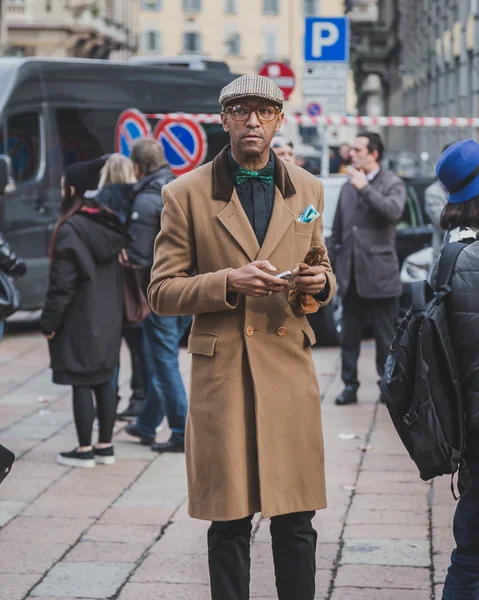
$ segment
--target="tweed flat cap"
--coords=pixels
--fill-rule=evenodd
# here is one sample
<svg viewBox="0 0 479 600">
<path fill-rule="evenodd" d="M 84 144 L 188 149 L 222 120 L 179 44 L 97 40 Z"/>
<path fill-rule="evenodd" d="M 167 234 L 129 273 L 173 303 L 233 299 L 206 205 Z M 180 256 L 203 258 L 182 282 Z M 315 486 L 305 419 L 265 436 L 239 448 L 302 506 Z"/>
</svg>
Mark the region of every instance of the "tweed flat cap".
<svg viewBox="0 0 479 600">
<path fill-rule="evenodd" d="M 267 77 L 256 75 L 245 75 L 236 79 L 222 89 L 219 100 L 222 106 L 225 107 L 232 102 L 248 97 L 258 97 L 269 101 L 282 107 L 284 100 L 283 93 L 273 80 Z"/>
</svg>

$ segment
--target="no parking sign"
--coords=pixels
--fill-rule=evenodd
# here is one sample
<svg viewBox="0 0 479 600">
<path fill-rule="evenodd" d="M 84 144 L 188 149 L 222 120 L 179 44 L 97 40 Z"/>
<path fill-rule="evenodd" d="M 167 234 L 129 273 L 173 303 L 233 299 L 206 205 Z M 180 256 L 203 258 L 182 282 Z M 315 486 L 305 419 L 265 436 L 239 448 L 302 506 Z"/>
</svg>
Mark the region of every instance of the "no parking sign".
<svg viewBox="0 0 479 600">
<path fill-rule="evenodd" d="M 156 126 L 153 135 L 153 137 L 162 143 L 165 153 L 166 158 L 173 173 L 177 176 L 184 174 L 194 169 L 203 163 L 207 152 L 207 145 L 206 136 L 203 127 L 199 124 L 185 117 L 179 116 L 172 118 L 166 118 L 160 121 Z"/>
<path fill-rule="evenodd" d="M 135 109 L 128 109 L 122 112 L 117 122 L 115 134 L 115 151 L 129 157 L 131 152 L 131 147 L 134 142 L 139 139 L 150 137 L 151 133 L 151 128 L 145 116 L 139 111 Z"/>
</svg>

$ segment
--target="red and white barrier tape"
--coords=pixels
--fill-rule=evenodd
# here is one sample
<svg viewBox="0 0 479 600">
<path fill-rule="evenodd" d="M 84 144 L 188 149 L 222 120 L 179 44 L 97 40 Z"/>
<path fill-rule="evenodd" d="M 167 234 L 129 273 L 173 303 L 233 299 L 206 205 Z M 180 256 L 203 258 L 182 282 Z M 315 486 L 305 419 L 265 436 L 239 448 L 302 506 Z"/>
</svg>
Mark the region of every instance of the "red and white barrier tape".
<svg viewBox="0 0 479 600">
<path fill-rule="evenodd" d="M 284 122 L 295 122 L 301 125 L 335 125 L 372 126 L 370 125 L 385 126 L 408 127 L 479 127 L 479 118 L 443 117 L 387 117 L 383 116 L 379 117 L 355 116 L 324 116 L 312 117 L 305 115 L 287 115 Z M 157 119 L 185 117 L 199 123 L 212 124 L 221 123 L 221 119 L 219 114 L 154 113 L 156 114 L 145 114 L 146 118 Z"/>
</svg>

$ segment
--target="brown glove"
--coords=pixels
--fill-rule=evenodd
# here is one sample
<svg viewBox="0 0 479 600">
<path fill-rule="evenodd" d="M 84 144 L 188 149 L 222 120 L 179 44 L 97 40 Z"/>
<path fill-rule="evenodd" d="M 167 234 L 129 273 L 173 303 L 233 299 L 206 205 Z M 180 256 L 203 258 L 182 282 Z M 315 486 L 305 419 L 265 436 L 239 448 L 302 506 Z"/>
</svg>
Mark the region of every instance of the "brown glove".
<svg viewBox="0 0 479 600">
<path fill-rule="evenodd" d="M 296 311 L 301 314 L 308 314 L 316 312 L 322 303 L 315 299 L 312 295 L 296 290 L 290 290 L 288 297 L 289 304 L 294 306 Z M 326 251 L 324 246 L 315 245 L 310 248 L 304 259 L 304 262 L 299 264 L 300 271 L 306 269 L 310 266 L 319 266 Z"/>
</svg>

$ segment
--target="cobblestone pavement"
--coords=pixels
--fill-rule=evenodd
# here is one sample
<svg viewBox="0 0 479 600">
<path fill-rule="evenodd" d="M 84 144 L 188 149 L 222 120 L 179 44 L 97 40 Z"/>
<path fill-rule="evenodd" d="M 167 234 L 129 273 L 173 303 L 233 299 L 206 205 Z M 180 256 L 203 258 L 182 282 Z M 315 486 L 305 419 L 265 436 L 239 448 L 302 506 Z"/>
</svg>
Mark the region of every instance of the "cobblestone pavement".
<svg viewBox="0 0 479 600">
<path fill-rule="evenodd" d="M 205 536 L 208 523 L 188 519 L 186 511 L 186 487 L 184 457 L 180 455 L 159 456 L 129 439 L 119 426 L 114 440 L 119 460 L 115 466 L 82 471 L 56 465 L 55 453 L 73 448 L 75 439 L 68 388 L 51 384 L 45 341 L 35 332 L 8 335 L 0 347 L 0 441 L 20 456 L 13 471 L 0 488 L 0 600 L 64 600 L 68 598 L 135 600 L 209 600 Z M 392 428 L 385 407 L 378 404 L 372 344 L 365 343 L 361 357 L 360 405 L 338 409 L 332 400 L 342 387 L 338 376 L 339 354 L 337 349 L 314 349 L 314 357 L 322 390 L 329 508 L 317 514 L 316 525 L 319 532 L 317 586 L 317 600 L 440 600 L 441 588 L 453 544 L 451 526 L 454 504 L 446 477 L 432 485 L 421 482 Z M 252 599 L 276 599 L 267 521 L 256 517 L 252 550 Z M 181 356 L 182 375 L 188 380 L 190 361 L 184 349 Z M 127 397 L 128 372 L 122 372 L 123 396 Z M 169 433 L 163 429 L 158 438 L 166 439 Z"/>
</svg>

